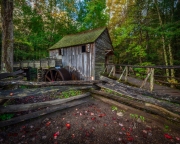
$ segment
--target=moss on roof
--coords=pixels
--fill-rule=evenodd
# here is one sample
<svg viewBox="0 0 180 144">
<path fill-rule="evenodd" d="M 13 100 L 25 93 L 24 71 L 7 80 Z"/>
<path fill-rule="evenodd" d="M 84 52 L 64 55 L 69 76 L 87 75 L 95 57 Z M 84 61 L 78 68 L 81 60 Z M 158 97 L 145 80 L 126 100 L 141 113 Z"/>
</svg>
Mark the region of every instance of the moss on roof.
<svg viewBox="0 0 180 144">
<path fill-rule="evenodd" d="M 65 36 L 59 41 L 51 47 L 49 48 L 50 50 L 55 49 L 68 47 L 73 46 L 85 44 L 94 42 L 102 33 L 106 28 L 101 28 L 97 29 L 86 31 L 79 33 L 71 35 L 67 35 Z"/>
</svg>

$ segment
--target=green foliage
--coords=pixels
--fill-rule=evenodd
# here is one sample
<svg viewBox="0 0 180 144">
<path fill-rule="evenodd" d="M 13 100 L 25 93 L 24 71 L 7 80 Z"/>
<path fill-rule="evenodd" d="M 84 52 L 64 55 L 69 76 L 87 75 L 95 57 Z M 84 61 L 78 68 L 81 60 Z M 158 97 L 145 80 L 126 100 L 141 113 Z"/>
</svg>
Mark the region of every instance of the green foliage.
<svg viewBox="0 0 180 144">
<path fill-rule="evenodd" d="M 0 120 L 2 121 L 11 119 L 14 115 L 15 114 L 11 114 L 10 113 L 6 114 L 0 114 Z"/>
<path fill-rule="evenodd" d="M 86 0 L 79 2 L 79 7 L 80 5 L 77 21 L 79 22 L 80 26 L 80 31 L 90 29 L 101 27 L 103 27 L 107 25 L 108 17 L 107 13 L 105 12 L 106 6 L 106 1 L 104 0 Z"/>
<path fill-rule="evenodd" d="M 111 109 L 113 111 L 117 110 L 116 111 L 119 109 L 115 106 L 112 106 Z"/>
<path fill-rule="evenodd" d="M 145 117 L 141 116 L 139 116 L 136 114 L 130 114 L 130 117 L 134 119 L 136 119 L 140 118 L 143 123 L 145 121 Z"/>
<path fill-rule="evenodd" d="M 76 90 L 69 90 L 67 91 L 63 91 L 59 96 L 58 94 L 57 98 L 67 98 L 78 95 L 82 94 L 82 91 Z"/>
<path fill-rule="evenodd" d="M 166 132 L 170 131 L 170 129 L 168 125 L 164 125 L 164 129 L 162 129 Z"/>
</svg>

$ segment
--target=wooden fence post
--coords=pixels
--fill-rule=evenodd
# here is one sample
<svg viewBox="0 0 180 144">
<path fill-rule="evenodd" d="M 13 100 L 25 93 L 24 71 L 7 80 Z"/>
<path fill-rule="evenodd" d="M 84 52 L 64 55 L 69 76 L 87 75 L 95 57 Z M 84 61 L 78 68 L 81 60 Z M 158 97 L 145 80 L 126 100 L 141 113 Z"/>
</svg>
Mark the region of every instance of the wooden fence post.
<svg viewBox="0 0 180 144">
<path fill-rule="evenodd" d="M 147 68 L 147 71 L 148 73 L 142 84 L 140 88 L 143 88 L 145 85 L 147 81 L 151 74 L 151 69 Z"/>
<path fill-rule="evenodd" d="M 128 70 L 128 66 L 125 67 L 126 70 L 124 71 L 126 71 L 125 76 L 125 82 L 127 82 Z"/>
<path fill-rule="evenodd" d="M 114 67 L 113 66 L 108 76 L 109 78 L 112 72 Z"/>
<path fill-rule="evenodd" d="M 118 80 L 120 81 L 125 71 L 126 71 L 126 66 L 123 71 Z"/>
<path fill-rule="evenodd" d="M 103 74 L 104 74 L 107 68 L 107 66 L 106 64 Z"/>
<path fill-rule="evenodd" d="M 150 90 L 152 93 L 154 86 L 154 68 L 151 68 L 151 72 L 150 81 Z"/>
<path fill-rule="evenodd" d="M 115 76 L 116 70 L 116 66 L 114 64 L 113 76 Z"/>
</svg>

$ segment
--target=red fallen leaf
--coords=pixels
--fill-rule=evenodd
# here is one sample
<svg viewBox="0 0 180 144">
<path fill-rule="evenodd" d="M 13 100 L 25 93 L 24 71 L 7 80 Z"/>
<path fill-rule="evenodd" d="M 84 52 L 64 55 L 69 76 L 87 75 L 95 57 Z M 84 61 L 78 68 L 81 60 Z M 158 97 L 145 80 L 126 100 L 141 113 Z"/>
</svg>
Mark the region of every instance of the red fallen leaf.
<svg viewBox="0 0 180 144">
<path fill-rule="evenodd" d="M 86 136 L 89 137 L 90 133 L 89 135 L 89 132 L 86 132 Z"/>
<path fill-rule="evenodd" d="M 100 114 L 99 117 L 101 117 L 105 116 L 105 114 Z"/>
<path fill-rule="evenodd" d="M 46 124 L 46 126 L 49 126 L 51 123 L 49 120 Z"/>
<path fill-rule="evenodd" d="M 128 132 L 125 134 L 128 136 L 130 136 L 130 133 Z"/>
<path fill-rule="evenodd" d="M 129 141 L 133 141 L 133 137 L 127 137 L 128 142 Z"/>
<path fill-rule="evenodd" d="M 164 134 L 165 138 L 170 139 L 172 139 L 172 136 L 168 135 L 169 134 Z"/>
<path fill-rule="evenodd" d="M 134 129 L 130 128 L 128 129 L 131 131 Z"/>
<path fill-rule="evenodd" d="M 41 129 L 39 128 L 35 128 L 35 131 L 39 131 Z"/>
<path fill-rule="evenodd" d="M 55 140 L 56 139 L 57 139 L 58 134 L 59 136 L 59 132 L 58 130 L 56 133 L 55 132 L 53 136 Z"/>
<path fill-rule="evenodd" d="M 66 123 L 67 130 L 68 129 L 70 129 L 71 125 L 68 123 Z"/>
<path fill-rule="evenodd" d="M 107 124 L 104 124 L 104 126 L 107 126 Z"/>
<path fill-rule="evenodd" d="M 116 120 L 116 117 L 112 117 L 112 120 Z"/>
<path fill-rule="evenodd" d="M 123 132 L 125 129 L 123 126 L 122 128 Z"/>
<path fill-rule="evenodd" d="M 93 117 L 92 116 L 91 120 L 95 120 L 97 118 Z"/>
<path fill-rule="evenodd" d="M 18 133 L 9 133 L 8 136 L 10 136 L 17 137 L 18 135 Z"/>
</svg>

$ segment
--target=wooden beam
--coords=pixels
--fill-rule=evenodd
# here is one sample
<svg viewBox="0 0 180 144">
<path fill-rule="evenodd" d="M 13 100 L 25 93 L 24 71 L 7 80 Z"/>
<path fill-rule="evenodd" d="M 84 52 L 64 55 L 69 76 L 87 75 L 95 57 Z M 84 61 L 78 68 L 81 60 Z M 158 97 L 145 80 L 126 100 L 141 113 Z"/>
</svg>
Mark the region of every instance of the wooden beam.
<svg viewBox="0 0 180 144">
<path fill-rule="evenodd" d="M 0 80 L 5 78 L 10 77 L 17 76 L 15 75 L 25 72 L 23 70 L 19 70 L 11 73 L 0 73 Z"/>
<path fill-rule="evenodd" d="M 108 99 L 112 100 L 116 100 L 115 101 L 117 105 L 122 104 L 124 104 L 123 108 L 124 107 L 128 107 L 128 106 L 139 109 L 143 110 L 147 110 L 146 111 L 154 114 L 159 115 L 169 120 L 172 120 L 179 123 L 180 121 L 180 115 L 173 113 L 161 107 L 151 104 L 143 102 L 140 102 L 136 100 L 126 98 L 118 96 L 103 92 L 95 90 L 92 90 L 94 91 L 90 91 L 92 92 L 92 96 L 96 98 L 105 101 L 103 100 L 108 101 Z"/>
<path fill-rule="evenodd" d="M 79 80 L 75 80 L 77 81 L 61 81 L 45 82 L 36 82 L 20 81 L 0 81 L 0 86 L 11 85 L 17 85 L 32 86 L 56 86 L 60 85 L 58 86 L 63 85 L 91 85 L 102 82 L 99 80 L 89 80 L 85 81 Z"/>
<path fill-rule="evenodd" d="M 178 118 L 179 119 L 178 122 L 180 122 L 180 116 L 180 115 L 179 115 L 167 110 L 166 109 L 153 104 L 148 103 L 140 101 L 138 101 L 135 99 L 130 99 L 126 97 L 118 96 L 111 94 L 100 91 L 94 90 L 90 91 L 94 94 L 97 94 L 102 96 L 108 98 L 115 100 L 121 103 L 129 105 L 135 108 L 139 108 L 143 110 L 148 110 L 146 111 L 152 112 L 156 114 L 160 115 L 166 118 L 170 116 L 169 115 L 175 118 Z"/>
<path fill-rule="evenodd" d="M 42 96 L 40 95 L 48 93 L 53 92 L 58 92 L 68 90 L 81 90 L 93 88 L 93 86 L 78 86 L 74 87 L 70 86 L 72 87 L 68 86 L 55 86 L 53 87 L 38 88 L 28 89 L 21 89 L 11 90 L 1 91 L 0 94 L 0 99 L 8 99 L 21 98 L 29 96 L 33 96 L 31 95 L 35 96 L 37 95 Z M 12 93 L 12 96 L 10 96 L 10 93 Z"/>
<path fill-rule="evenodd" d="M 39 111 L 33 112 L 32 113 L 20 116 L 7 120 L 3 121 L 0 122 L 0 127 L 3 127 L 18 123 L 23 121 L 38 117 L 44 115 L 57 111 L 73 107 L 79 105 L 83 104 L 87 102 L 86 100 L 77 100 L 79 101 L 75 101 L 71 102 L 61 105 L 54 106 L 48 109 L 44 109 Z"/>
<path fill-rule="evenodd" d="M 153 91 L 153 92 L 148 91 L 144 89 L 142 89 L 135 87 L 127 85 L 126 85 L 115 80 L 113 80 L 109 78 L 102 76 L 101 75 L 100 80 L 101 80 L 107 83 L 112 84 L 113 84 L 119 87 L 119 89 L 124 90 L 124 92 L 129 92 L 127 91 L 142 95 L 147 96 L 149 96 L 160 100 L 164 100 L 170 102 L 180 104 L 180 97 L 178 96 L 172 96 L 167 94 L 159 93 Z"/>
<path fill-rule="evenodd" d="M 81 95 L 75 96 L 69 98 L 63 99 L 59 99 L 48 101 L 36 103 L 25 104 L 11 105 L 4 106 L 0 106 L 0 113 L 16 112 L 25 111 L 41 108 L 46 107 L 50 107 L 55 105 L 64 104 L 64 103 L 83 98 L 90 96 L 90 93 L 88 92 L 86 93 Z"/>
<path fill-rule="evenodd" d="M 134 91 L 128 91 L 125 89 L 123 89 L 123 88 L 116 85 L 104 84 L 105 85 L 101 84 L 98 84 L 96 85 L 102 88 L 105 88 L 115 92 L 126 96 L 130 98 L 131 98 L 145 102 L 153 104 L 157 106 L 158 106 L 162 107 L 172 112 L 180 114 L 180 106 L 172 103 L 170 103 L 166 101 L 156 99 L 152 97 L 142 95 L 142 94 L 135 93 Z"/>
</svg>

